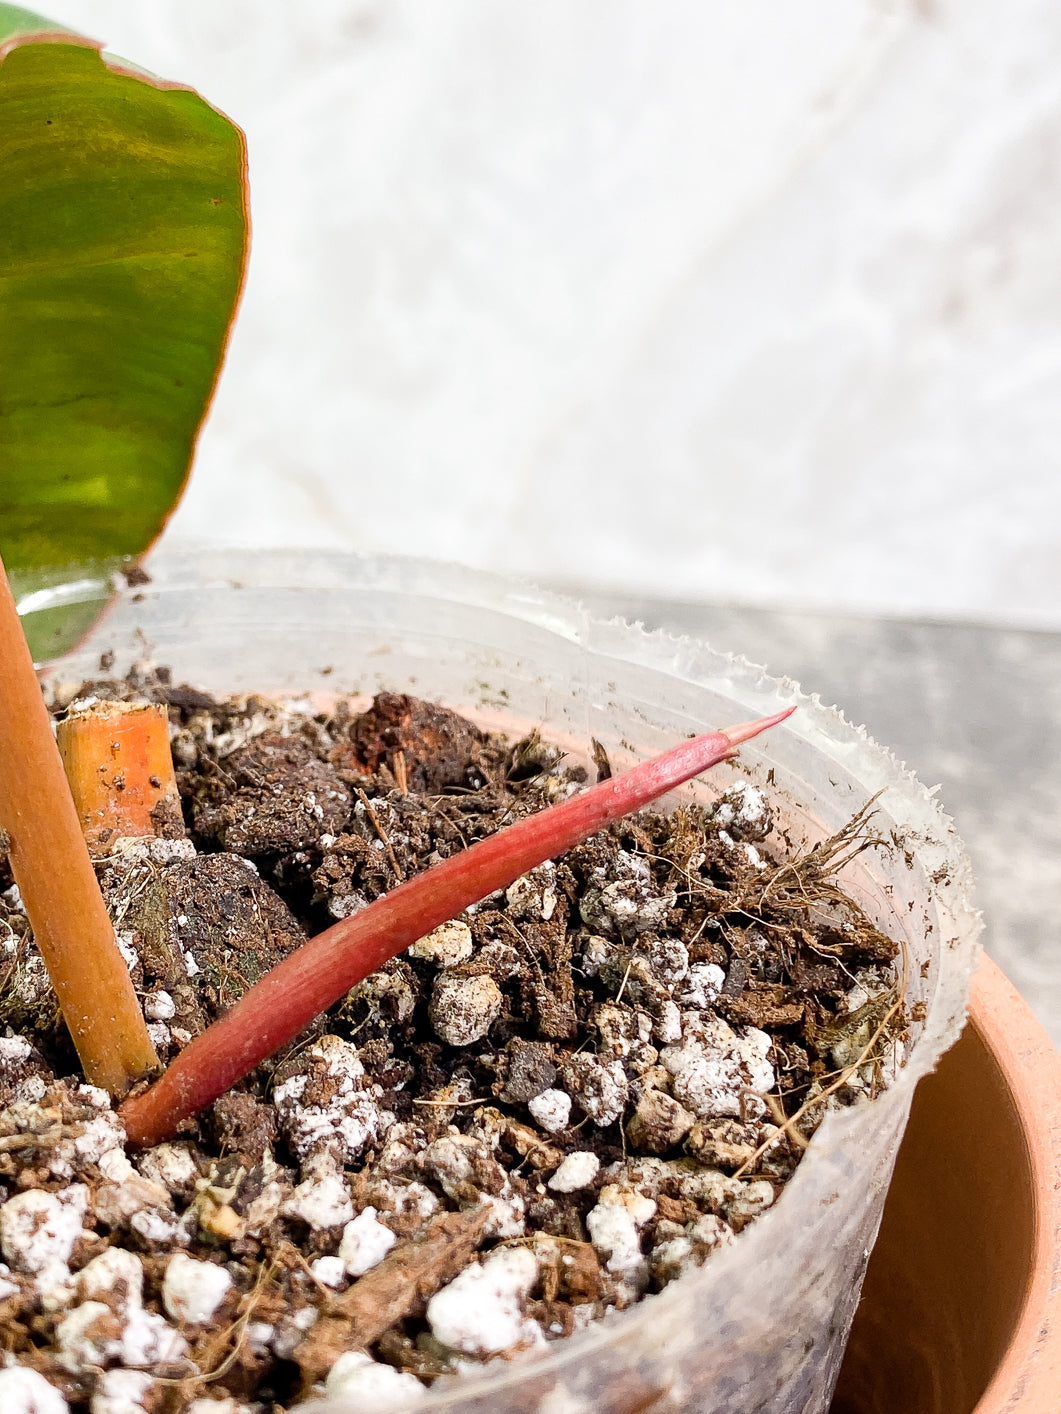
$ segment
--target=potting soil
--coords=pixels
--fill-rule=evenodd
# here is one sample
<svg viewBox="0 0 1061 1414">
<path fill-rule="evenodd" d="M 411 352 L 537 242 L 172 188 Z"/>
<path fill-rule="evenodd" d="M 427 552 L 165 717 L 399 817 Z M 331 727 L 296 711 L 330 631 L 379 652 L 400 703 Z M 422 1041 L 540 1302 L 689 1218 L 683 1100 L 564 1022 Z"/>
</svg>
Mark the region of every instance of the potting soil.
<svg viewBox="0 0 1061 1414">
<path fill-rule="evenodd" d="M 361 983 L 286 1050 L 155 1149 L 128 1152 L 110 1097 L 84 1085 L 12 879 L 0 877 L 0 1289 L 0 1408 L 8 1411 L 174 1414 L 274 1414 L 324 1390 L 382 1408 L 414 1402 L 436 1379 L 533 1352 L 654 1293 L 719 1251 L 776 1201 L 828 1107 L 869 1102 L 900 1065 L 905 1028 L 896 945 L 876 929 L 834 882 L 838 867 L 875 841 L 869 812 L 812 852 L 794 855 L 773 829 L 768 794 L 742 784 L 712 803 L 628 817 L 470 908 Z M 507 823 L 584 788 L 588 775 L 535 733 L 515 743 L 486 733 L 447 709 L 394 694 L 329 707 L 249 699 L 220 703 L 146 668 L 125 681 L 83 684 L 76 694 L 167 703 L 185 822 L 159 820 L 164 839 L 105 841 L 97 872 L 160 1057 L 167 1061 L 305 938 Z M 611 770 L 604 749 L 592 743 L 595 774 Z"/>
</svg>

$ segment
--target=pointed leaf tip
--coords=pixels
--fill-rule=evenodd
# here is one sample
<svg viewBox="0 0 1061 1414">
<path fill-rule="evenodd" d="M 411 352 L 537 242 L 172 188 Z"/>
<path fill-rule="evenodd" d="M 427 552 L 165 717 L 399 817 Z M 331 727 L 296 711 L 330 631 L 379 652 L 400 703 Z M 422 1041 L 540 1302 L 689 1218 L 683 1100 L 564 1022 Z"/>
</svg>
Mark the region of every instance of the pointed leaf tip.
<svg viewBox="0 0 1061 1414">
<path fill-rule="evenodd" d="M 784 721 L 797 710 L 797 704 L 793 705 L 775 714 L 735 726 L 721 729 L 719 734 L 724 737 L 735 747 Z"/>
</svg>

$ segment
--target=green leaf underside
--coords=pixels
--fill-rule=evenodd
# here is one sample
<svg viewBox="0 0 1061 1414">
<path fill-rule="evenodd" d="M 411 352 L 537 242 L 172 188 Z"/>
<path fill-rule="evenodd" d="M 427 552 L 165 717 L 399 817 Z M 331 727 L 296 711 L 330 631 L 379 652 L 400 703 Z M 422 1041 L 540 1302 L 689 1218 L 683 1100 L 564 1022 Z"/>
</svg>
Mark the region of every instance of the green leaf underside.
<svg viewBox="0 0 1061 1414">
<path fill-rule="evenodd" d="M 0 548 L 10 569 L 140 553 L 157 534 L 183 487 L 199 426 L 211 394 L 241 284 L 247 233 L 243 186 L 244 154 L 239 130 L 189 89 L 168 88 L 107 68 L 96 49 L 77 43 L 27 41 L 13 46 L 0 63 Z M 56 32 L 59 27 L 0 4 L 0 43 L 14 32 Z"/>
<path fill-rule="evenodd" d="M 116 576 L 129 564 L 119 556 L 105 560 L 56 566 L 12 569 L 9 576 L 10 585 L 21 615 L 23 628 L 35 663 L 56 658 L 73 647 L 98 619 L 111 597 Z"/>
</svg>

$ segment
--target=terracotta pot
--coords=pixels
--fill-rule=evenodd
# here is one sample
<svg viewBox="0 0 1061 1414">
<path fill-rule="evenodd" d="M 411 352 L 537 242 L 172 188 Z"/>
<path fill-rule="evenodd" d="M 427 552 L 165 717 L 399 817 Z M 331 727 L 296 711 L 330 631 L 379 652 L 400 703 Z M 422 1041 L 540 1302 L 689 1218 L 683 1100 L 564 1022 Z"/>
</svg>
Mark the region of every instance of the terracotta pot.
<svg viewBox="0 0 1061 1414">
<path fill-rule="evenodd" d="M 985 957 L 973 982 L 969 1023 L 961 1039 L 917 1090 L 831 1414 L 1054 1414 L 1061 1408 L 1061 1058 L 1023 1000 L 996 966 Z"/>
</svg>

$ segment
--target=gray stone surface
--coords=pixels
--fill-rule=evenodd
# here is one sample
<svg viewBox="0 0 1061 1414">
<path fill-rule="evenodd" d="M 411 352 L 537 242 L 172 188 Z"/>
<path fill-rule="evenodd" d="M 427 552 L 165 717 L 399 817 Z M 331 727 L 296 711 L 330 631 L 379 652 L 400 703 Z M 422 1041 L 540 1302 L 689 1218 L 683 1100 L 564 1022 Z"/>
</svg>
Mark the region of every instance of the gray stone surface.
<svg viewBox="0 0 1061 1414">
<path fill-rule="evenodd" d="M 969 624 L 945 624 L 810 613 L 778 612 L 592 594 L 581 596 L 594 611 L 696 636 L 792 677 L 865 727 L 929 785 L 940 784 L 939 797 L 965 842 L 977 879 L 977 900 L 984 913 L 986 949 L 1020 989 L 1058 1045 L 1061 1040 L 1061 634 L 1020 631 Z"/>
</svg>

